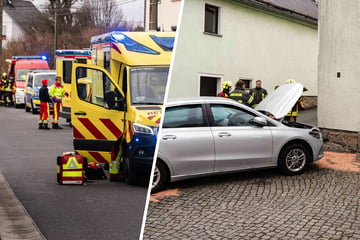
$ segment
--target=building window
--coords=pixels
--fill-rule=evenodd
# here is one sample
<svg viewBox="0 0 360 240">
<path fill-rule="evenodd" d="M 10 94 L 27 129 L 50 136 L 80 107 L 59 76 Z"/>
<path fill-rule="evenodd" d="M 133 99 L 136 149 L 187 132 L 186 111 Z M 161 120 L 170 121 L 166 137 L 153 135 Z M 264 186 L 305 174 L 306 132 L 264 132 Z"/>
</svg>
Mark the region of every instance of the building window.
<svg viewBox="0 0 360 240">
<path fill-rule="evenodd" d="M 220 87 L 221 80 L 222 79 L 218 77 L 200 76 L 200 96 L 217 96 L 218 88 L 219 85 Z"/>
<path fill-rule="evenodd" d="M 214 5 L 205 4 L 205 17 L 204 32 L 209 33 L 215 34 L 219 34 L 219 9 L 220 11 L 219 7 L 213 6 Z"/>
</svg>

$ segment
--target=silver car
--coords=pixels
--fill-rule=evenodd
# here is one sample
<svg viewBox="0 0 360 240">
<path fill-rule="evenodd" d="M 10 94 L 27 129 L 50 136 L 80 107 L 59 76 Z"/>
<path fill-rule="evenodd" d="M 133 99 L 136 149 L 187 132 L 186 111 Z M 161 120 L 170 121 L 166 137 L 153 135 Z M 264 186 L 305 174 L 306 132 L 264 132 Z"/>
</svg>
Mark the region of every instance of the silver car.
<svg viewBox="0 0 360 240">
<path fill-rule="evenodd" d="M 302 93 L 303 86 L 297 83 L 283 85 L 267 97 L 263 102 L 259 104 L 256 110 L 241 104 L 233 100 L 217 97 L 200 97 L 191 99 L 187 98 L 167 101 L 156 162 L 153 176 L 152 191 L 155 192 L 159 190 L 169 181 L 173 182 L 180 180 L 216 174 L 255 169 L 276 167 L 286 175 L 296 175 L 304 172 L 310 163 L 318 160 L 323 157 L 323 145 L 322 134 L 318 128 L 300 123 L 290 123 L 281 120 L 297 101 Z"/>
</svg>

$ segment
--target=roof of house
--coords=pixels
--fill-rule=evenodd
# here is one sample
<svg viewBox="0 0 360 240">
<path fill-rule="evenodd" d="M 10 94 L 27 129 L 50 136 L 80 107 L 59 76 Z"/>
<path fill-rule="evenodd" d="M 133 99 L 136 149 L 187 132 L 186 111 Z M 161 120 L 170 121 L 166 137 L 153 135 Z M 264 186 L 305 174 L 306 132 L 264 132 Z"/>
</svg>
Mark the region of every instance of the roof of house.
<svg viewBox="0 0 360 240">
<path fill-rule="evenodd" d="M 36 28 L 36 17 L 40 15 L 41 13 L 32 3 L 28 1 L 16 0 L 8 1 L 8 0 L 4 2 L 4 11 L 12 18 L 25 33 L 29 33 L 35 30 Z"/>
<path fill-rule="evenodd" d="M 275 13 L 306 22 L 317 26 L 318 14 L 318 5 L 316 0 L 233 0 L 233 1 L 241 3 Z"/>
</svg>

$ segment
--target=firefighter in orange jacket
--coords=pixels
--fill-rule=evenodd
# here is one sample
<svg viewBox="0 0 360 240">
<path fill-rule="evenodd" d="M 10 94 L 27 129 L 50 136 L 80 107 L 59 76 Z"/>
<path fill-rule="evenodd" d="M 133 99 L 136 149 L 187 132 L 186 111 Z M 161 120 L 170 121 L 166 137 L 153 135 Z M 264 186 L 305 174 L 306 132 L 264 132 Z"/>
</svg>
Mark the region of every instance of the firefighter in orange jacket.
<svg viewBox="0 0 360 240">
<path fill-rule="evenodd" d="M 66 93 L 64 88 L 62 84 L 61 83 L 62 81 L 60 76 L 57 76 L 55 80 L 55 82 L 51 87 L 49 91 L 50 96 L 53 102 L 53 117 L 52 128 L 55 129 L 61 129 L 63 128 L 58 125 L 59 114 L 62 102 L 62 99 L 64 95 L 68 95 L 68 93 Z"/>
</svg>

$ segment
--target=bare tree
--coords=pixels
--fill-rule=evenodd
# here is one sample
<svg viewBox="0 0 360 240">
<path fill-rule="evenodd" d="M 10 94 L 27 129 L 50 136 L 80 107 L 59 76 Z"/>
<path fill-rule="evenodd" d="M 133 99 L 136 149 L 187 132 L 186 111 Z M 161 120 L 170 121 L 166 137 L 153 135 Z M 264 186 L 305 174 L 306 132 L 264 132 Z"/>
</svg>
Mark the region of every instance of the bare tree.
<svg viewBox="0 0 360 240">
<path fill-rule="evenodd" d="M 116 26 L 122 26 L 125 24 L 124 17 L 122 10 L 118 4 L 113 0 L 106 0 L 102 1 L 96 0 L 84 0 L 84 4 L 78 12 L 78 19 L 80 25 L 95 26 L 106 29 Z"/>
<path fill-rule="evenodd" d="M 71 11 L 71 7 L 72 8 L 74 4 L 78 2 L 78 0 L 49 0 L 49 3 L 48 8 L 49 14 L 53 16 L 54 22 L 56 22 L 57 26 L 57 31 L 60 33 L 71 28 L 73 25 L 74 15 Z"/>
</svg>

